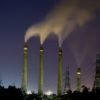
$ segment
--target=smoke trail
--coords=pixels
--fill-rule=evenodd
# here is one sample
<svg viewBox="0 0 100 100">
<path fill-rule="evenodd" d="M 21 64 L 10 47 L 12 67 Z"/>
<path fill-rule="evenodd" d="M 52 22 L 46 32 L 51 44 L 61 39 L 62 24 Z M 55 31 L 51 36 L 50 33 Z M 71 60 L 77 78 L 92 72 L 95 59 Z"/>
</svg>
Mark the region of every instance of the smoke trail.
<svg viewBox="0 0 100 100">
<path fill-rule="evenodd" d="M 36 36 L 40 36 L 41 41 L 40 39 L 42 45 L 44 41 L 48 35 L 49 32 L 47 23 L 43 22 L 40 23 L 35 25 L 28 28 L 28 30 L 26 32 L 25 38 L 25 42 L 27 42 L 31 37 Z"/>
<path fill-rule="evenodd" d="M 94 51 L 95 45 L 97 42 L 97 37 L 96 39 L 97 35 L 96 33 L 95 35 L 95 30 L 93 33 L 93 29 L 91 33 L 91 30 L 89 33 L 85 33 L 88 35 L 82 35 L 82 38 L 79 34 L 79 38 L 75 40 L 71 41 L 69 38 L 69 43 L 68 41 L 70 49 L 72 52 L 74 56 L 78 67 L 82 67 L 81 66 L 86 57 L 87 56 L 92 52 L 90 51 Z M 80 41 L 81 39 L 81 43 Z"/>
<path fill-rule="evenodd" d="M 59 40 L 59 46 L 61 46 L 64 40 L 73 30 L 77 28 L 77 26 L 81 26 L 85 24 L 87 22 L 95 18 L 95 10 L 100 10 L 100 0 L 94 0 L 96 1 L 92 0 L 60 0 L 60 1 L 54 8 L 45 18 L 45 19 L 36 25 L 34 25 L 28 29 L 25 35 L 25 41 L 26 41 L 32 37 L 32 36 L 39 35 L 41 39 L 41 44 L 43 44 L 43 43 L 48 36 L 51 32 L 55 33 L 58 36 Z"/>
</svg>

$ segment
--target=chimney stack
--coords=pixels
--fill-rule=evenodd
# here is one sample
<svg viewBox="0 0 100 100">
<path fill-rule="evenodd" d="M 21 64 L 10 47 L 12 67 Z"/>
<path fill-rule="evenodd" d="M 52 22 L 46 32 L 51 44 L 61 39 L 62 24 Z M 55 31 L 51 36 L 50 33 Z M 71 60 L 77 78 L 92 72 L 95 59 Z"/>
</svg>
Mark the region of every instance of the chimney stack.
<svg viewBox="0 0 100 100">
<path fill-rule="evenodd" d="M 23 62 L 22 75 L 22 82 L 21 87 L 23 91 L 27 92 L 27 59 L 28 47 L 27 43 L 24 44 L 23 53 Z"/>
<path fill-rule="evenodd" d="M 81 72 L 80 68 L 77 68 L 77 74 L 76 72 L 77 76 L 77 91 L 79 91 L 80 93 L 81 87 Z"/>
<path fill-rule="evenodd" d="M 43 59 L 44 55 L 44 50 L 42 45 L 40 48 L 40 63 L 39 70 L 39 74 L 38 87 L 38 93 L 39 95 L 43 95 L 43 64 L 44 60 L 43 62 L 44 57 Z"/>
<path fill-rule="evenodd" d="M 62 95 L 62 48 L 59 48 L 58 57 L 58 77 L 57 90 L 57 95 Z"/>
<path fill-rule="evenodd" d="M 100 89 L 100 55 L 99 53 L 96 57 L 96 70 L 95 77 L 94 88 L 96 89 Z"/>
</svg>

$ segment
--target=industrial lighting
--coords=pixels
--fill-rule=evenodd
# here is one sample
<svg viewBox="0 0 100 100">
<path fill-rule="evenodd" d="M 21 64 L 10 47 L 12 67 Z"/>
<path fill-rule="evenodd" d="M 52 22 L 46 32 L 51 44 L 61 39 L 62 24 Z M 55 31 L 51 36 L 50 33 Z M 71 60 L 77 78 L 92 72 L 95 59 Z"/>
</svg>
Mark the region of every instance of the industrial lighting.
<svg viewBox="0 0 100 100">
<path fill-rule="evenodd" d="M 33 93 L 29 90 L 27 92 L 28 95 Z"/>
<path fill-rule="evenodd" d="M 54 93 L 50 90 L 48 90 L 48 91 L 44 93 L 48 96 L 49 96 L 53 94 Z"/>
<path fill-rule="evenodd" d="M 24 47 L 24 50 L 28 50 L 28 48 L 26 47 Z"/>
<path fill-rule="evenodd" d="M 77 75 L 80 75 L 82 73 L 78 72 L 77 71 Z"/>
</svg>

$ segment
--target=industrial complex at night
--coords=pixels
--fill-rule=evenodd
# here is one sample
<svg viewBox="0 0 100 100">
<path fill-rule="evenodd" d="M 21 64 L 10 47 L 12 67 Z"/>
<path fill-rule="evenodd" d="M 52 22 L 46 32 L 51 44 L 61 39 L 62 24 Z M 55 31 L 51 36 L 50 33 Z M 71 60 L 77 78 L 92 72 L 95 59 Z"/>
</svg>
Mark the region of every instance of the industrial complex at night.
<svg viewBox="0 0 100 100">
<path fill-rule="evenodd" d="M 100 100 L 100 0 L 0 0 L 0 100 L 59 100 Z"/>
<path fill-rule="evenodd" d="M 62 48 L 59 48 L 58 53 L 58 74 L 57 89 L 57 95 L 63 95 L 61 94 L 65 93 L 66 95 L 67 91 L 71 90 L 70 85 L 70 75 L 67 73 L 70 73 L 69 70 L 68 68 L 67 71 L 65 75 L 66 76 L 64 82 L 63 81 L 63 76 L 62 72 L 63 74 L 62 70 L 63 72 L 62 68 L 63 70 L 62 57 L 63 57 L 62 52 Z M 27 59 L 28 55 L 28 43 L 25 43 L 24 46 L 23 53 L 24 51 L 23 56 L 23 63 L 22 78 L 22 90 L 26 91 L 27 93 L 28 89 L 28 83 L 27 85 L 28 81 L 28 63 L 27 65 L 28 57 Z M 43 89 L 43 87 L 45 87 L 43 83 L 44 83 L 44 66 L 43 68 L 44 64 L 44 52 L 45 52 L 42 45 L 41 47 L 40 45 L 40 62 L 39 71 L 38 75 L 39 73 L 38 86 L 38 93 L 39 95 L 43 95 L 44 94 Z M 97 54 L 96 56 L 96 60 L 95 64 L 96 62 L 95 72 L 94 83 L 92 87 L 92 89 L 100 88 L 100 54 Z M 81 92 L 82 91 L 81 87 L 82 89 L 81 80 L 81 68 L 79 67 L 77 67 L 76 72 L 76 81 L 77 79 L 76 83 L 77 81 L 76 85 L 77 91 Z M 62 83 L 65 83 L 63 87 L 63 84 Z M 63 90 L 64 87 L 64 91 Z"/>
</svg>

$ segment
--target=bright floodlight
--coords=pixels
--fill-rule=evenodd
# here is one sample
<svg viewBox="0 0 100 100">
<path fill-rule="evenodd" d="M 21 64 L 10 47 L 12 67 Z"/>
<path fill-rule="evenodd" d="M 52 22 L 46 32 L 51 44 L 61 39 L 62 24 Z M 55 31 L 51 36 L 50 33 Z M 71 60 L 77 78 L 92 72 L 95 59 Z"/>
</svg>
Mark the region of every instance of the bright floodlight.
<svg viewBox="0 0 100 100">
<path fill-rule="evenodd" d="M 27 94 L 31 94 L 33 93 L 29 90 L 28 89 Z"/>
<path fill-rule="evenodd" d="M 54 93 L 50 90 L 49 90 L 46 92 L 44 93 L 49 96 L 53 94 Z"/>
</svg>

